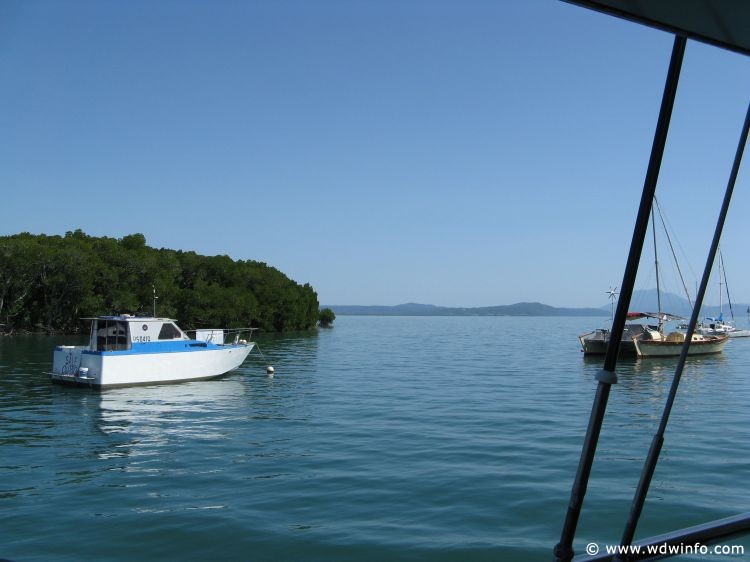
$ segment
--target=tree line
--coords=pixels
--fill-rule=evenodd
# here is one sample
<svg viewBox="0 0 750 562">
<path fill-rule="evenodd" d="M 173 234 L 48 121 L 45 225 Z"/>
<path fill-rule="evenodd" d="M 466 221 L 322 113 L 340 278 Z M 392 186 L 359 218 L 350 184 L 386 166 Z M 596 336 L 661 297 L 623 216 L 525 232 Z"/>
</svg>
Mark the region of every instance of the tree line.
<svg viewBox="0 0 750 562">
<path fill-rule="evenodd" d="M 287 331 L 312 329 L 318 320 L 319 308 L 316 291 L 308 284 L 300 285 L 276 269 L 262 262 L 234 260 L 227 256 L 203 256 L 193 252 L 149 247 L 143 234 L 131 234 L 120 239 L 90 236 L 77 229 L 62 236 L 33 235 L 26 233 L 0 237 L 0 331 L 6 333 L 25 331 L 55 333 L 78 333 L 87 328 L 80 318 L 113 314 L 153 315 L 154 287 L 157 295 L 157 316 L 177 319 L 184 330 L 205 327 L 257 327 L 265 331 Z"/>
</svg>

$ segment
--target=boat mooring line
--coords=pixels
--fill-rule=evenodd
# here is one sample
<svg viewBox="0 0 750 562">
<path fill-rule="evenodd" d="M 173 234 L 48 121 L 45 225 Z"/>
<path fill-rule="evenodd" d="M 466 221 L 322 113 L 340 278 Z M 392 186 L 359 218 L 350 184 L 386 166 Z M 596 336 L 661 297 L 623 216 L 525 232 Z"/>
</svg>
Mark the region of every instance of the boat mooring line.
<svg viewBox="0 0 750 562">
<path fill-rule="evenodd" d="M 266 368 L 266 372 L 269 376 L 273 376 L 273 375 L 275 371 L 273 366 L 269 365 L 268 364 Z M 253 342 L 255 347 L 260 354 L 264 361 L 265 363 L 266 359 L 266 358 L 262 352 L 257 342 Z"/>
<path fill-rule="evenodd" d="M 264 361 L 266 360 L 266 359 L 259 346 L 257 342 L 253 342 L 255 345 L 255 347 L 260 354 Z"/>
</svg>

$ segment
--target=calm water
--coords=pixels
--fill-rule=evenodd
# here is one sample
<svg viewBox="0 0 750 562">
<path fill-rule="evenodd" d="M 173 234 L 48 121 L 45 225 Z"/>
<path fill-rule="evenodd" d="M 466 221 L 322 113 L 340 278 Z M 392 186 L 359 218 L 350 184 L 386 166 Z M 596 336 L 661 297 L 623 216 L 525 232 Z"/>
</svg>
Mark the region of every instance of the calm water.
<svg viewBox="0 0 750 562">
<path fill-rule="evenodd" d="M 76 342 L 75 338 L 0 337 L 0 556 L 18 561 L 149 560 L 415 561 L 548 560 L 559 536 L 595 388 L 593 377 L 601 362 L 583 360 L 575 336 L 601 324 L 603 319 L 338 317 L 333 328 L 310 335 L 259 338 L 262 351 L 277 370 L 274 379 L 265 377 L 264 361 L 254 352 L 241 369 L 219 380 L 98 392 L 50 385 L 47 379 L 53 344 Z M 689 360 L 638 536 L 642 537 L 749 510 L 750 492 L 746 484 L 749 463 L 750 340 L 732 340 L 722 356 Z M 590 541 L 617 543 L 673 370 L 673 359 L 623 363 L 618 370 L 621 384 L 614 386 L 576 544 L 577 553 Z"/>
</svg>

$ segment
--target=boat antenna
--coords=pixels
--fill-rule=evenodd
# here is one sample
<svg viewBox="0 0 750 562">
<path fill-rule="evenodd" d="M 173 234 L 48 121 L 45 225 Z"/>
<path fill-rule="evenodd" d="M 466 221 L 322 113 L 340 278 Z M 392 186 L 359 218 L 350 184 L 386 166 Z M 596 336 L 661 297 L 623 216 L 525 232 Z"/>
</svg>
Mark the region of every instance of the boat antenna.
<svg viewBox="0 0 750 562">
<path fill-rule="evenodd" d="M 153 317 L 156 318 L 156 302 L 158 298 L 158 297 L 156 293 L 155 285 L 156 284 L 152 285 L 153 291 Z"/>
</svg>

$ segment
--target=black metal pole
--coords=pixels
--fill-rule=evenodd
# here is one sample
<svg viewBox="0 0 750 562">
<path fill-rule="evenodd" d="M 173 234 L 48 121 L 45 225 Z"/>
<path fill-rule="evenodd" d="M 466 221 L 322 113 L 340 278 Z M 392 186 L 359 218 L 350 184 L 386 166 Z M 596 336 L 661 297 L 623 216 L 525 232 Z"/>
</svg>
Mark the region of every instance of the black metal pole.
<svg viewBox="0 0 750 562">
<path fill-rule="evenodd" d="M 686 37 L 676 36 L 674 43 L 643 190 L 621 288 L 621 292 L 613 322 L 603 368 L 596 375 L 598 383 L 586 434 L 559 543 L 554 548 L 554 562 L 568 562 L 573 559 L 574 551 L 572 546 L 596 450 L 611 387 L 617 380 L 615 372 L 617 357 L 644 243 L 665 145 L 686 44 Z"/>
<path fill-rule="evenodd" d="M 715 260 L 724 224 L 731 200 L 750 127 L 750 104 L 749 104 L 729 180 L 726 190 L 698 292 L 685 339 L 678 362 L 657 432 L 654 436 L 634 497 L 629 515 L 621 541 L 621 545 L 630 545 L 634 537 L 637 525 L 659 457 L 664 440 L 664 435 L 686 360 L 690 343 L 695 329 L 712 268 Z"/>
</svg>

